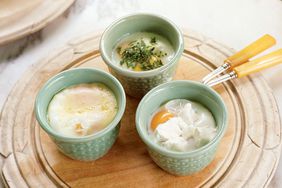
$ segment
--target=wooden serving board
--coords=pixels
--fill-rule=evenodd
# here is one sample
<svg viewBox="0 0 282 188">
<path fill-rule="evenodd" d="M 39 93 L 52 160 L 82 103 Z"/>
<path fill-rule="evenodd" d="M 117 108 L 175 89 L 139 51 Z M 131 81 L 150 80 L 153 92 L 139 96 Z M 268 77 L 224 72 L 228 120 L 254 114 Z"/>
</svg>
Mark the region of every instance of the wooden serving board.
<svg viewBox="0 0 282 188">
<path fill-rule="evenodd" d="M 190 176 L 179 177 L 171 175 L 162 170 L 151 160 L 144 145 L 138 135 L 135 128 L 135 111 L 139 100 L 127 96 L 126 111 L 122 119 L 120 134 L 115 144 L 106 156 L 94 162 L 82 162 L 73 160 L 60 153 L 45 132 L 41 129 L 36 121 L 33 110 L 34 100 L 38 91 L 48 79 L 61 71 L 75 67 L 96 67 L 108 71 L 100 56 L 99 49 L 100 34 L 91 34 L 80 39 L 69 42 L 66 46 L 29 69 L 16 85 L 10 94 L 3 109 L 0 122 L 0 166 L 2 170 L 2 176 L 7 186 L 12 187 L 153 187 L 208 187 L 212 186 L 225 187 L 266 187 L 271 179 L 279 162 L 281 143 L 281 126 L 276 103 L 271 90 L 259 74 L 236 80 L 213 87 L 223 98 L 228 108 L 229 114 L 229 123 L 227 131 L 219 147 L 215 158 L 211 164 L 200 172 Z M 206 38 L 192 31 L 185 31 L 185 49 L 179 65 L 175 79 L 199 80 L 217 66 L 221 64 L 226 57 L 235 52 L 231 49 Z"/>
<path fill-rule="evenodd" d="M 22 0 L 18 2 L 15 0 L 0 0 L 0 5 L 3 7 L 0 7 L 0 11 L 3 10 L 3 12 L 0 12 L 0 46 L 20 38 L 33 33 L 41 29 L 56 18 L 66 11 L 66 9 L 70 7 L 74 2 L 74 0 L 31 0 L 27 2 Z"/>
</svg>

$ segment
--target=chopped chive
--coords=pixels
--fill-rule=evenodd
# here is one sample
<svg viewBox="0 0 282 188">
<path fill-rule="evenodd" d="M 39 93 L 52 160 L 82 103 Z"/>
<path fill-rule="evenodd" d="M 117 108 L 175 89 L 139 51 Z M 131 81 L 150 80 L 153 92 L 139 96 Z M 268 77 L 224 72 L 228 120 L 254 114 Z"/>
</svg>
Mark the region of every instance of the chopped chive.
<svg viewBox="0 0 282 188">
<path fill-rule="evenodd" d="M 120 64 L 123 65 L 125 64 L 128 68 L 135 69 L 137 65 L 138 66 L 138 70 L 144 70 L 142 71 L 151 70 L 162 66 L 163 64 L 162 60 L 159 58 L 165 56 L 162 54 L 168 54 L 161 51 L 157 53 L 156 51 L 155 53 L 155 47 L 151 45 L 145 43 L 143 39 L 142 38 L 139 40 L 137 40 L 130 42 L 127 48 L 123 49 L 120 47 L 117 48 L 117 52 L 121 55 L 121 59 Z M 156 43 L 156 37 L 152 37 L 150 43 Z"/>
</svg>

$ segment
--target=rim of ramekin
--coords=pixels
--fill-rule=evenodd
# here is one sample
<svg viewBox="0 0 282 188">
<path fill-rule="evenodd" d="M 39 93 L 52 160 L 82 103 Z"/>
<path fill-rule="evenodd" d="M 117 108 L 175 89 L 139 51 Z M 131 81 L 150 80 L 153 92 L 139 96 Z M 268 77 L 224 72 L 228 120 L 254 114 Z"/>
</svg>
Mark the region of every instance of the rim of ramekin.
<svg viewBox="0 0 282 188">
<path fill-rule="evenodd" d="M 104 71 L 98 69 L 92 68 L 75 68 L 61 72 L 58 74 L 50 78 L 43 86 L 38 93 L 35 102 L 35 112 L 36 118 L 39 123 L 40 126 L 50 135 L 56 138 L 64 141 L 68 141 L 77 142 L 93 140 L 93 139 L 98 138 L 105 135 L 106 134 L 116 127 L 119 123 L 124 114 L 126 103 L 126 96 L 123 88 L 119 81 L 113 76 L 110 74 Z M 118 111 L 115 117 L 109 125 L 100 131 L 96 133 L 89 135 L 81 137 L 72 137 L 63 135 L 56 132 L 50 125 L 47 120 L 47 118 L 43 118 L 43 116 L 47 116 L 47 114 L 42 114 L 40 110 L 41 107 L 40 102 L 44 96 L 44 94 L 52 84 L 62 77 L 62 76 L 74 71 L 93 71 L 93 73 L 97 73 L 98 72 L 110 79 L 117 85 L 118 90 L 121 94 L 121 101 L 119 105 Z M 48 102 L 50 103 L 52 99 Z"/>
<path fill-rule="evenodd" d="M 136 14 L 131 14 L 121 18 L 117 20 L 108 27 L 106 29 L 103 33 L 100 42 L 100 49 L 101 55 L 106 64 L 121 74 L 126 75 L 130 77 L 138 77 L 136 78 L 145 77 L 149 77 L 154 76 L 168 69 L 176 63 L 179 58 L 182 54 L 184 49 L 184 41 L 182 33 L 180 29 L 173 22 L 166 18 L 158 15 L 145 13 L 138 13 Z M 145 16 L 154 17 L 162 20 L 169 24 L 176 32 L 178 36 L 179 45 L 178 46 L 173 58 L 170 61 L 164 65 L 158 68 L 151 70 L 145 71 L 141 71 L 139 72 L 123 68 L 112 61 L 110 56 L 105 51 L 105 46 L 104 44 L 106 39 L 109 32 L 113 31 L 113 28 L 117 26 L 119 24 L 124 22 L 128 19 L 134 19 L 140 16 Z"/>
<path fill-rule="evenodd" d="M 138 106 L 136 113 L 136 128 L 139 135 L 145 144 L 150 148 L 164 155 L 176 158 L 183 158 L 198 155 L 198 154 L 208 150 L 215 144 L 221 140 L 225 132 L 227 127 L 228 113 L 226 106 L 223 100 L 218 93 L 211 88 L 205 85 L 195 81 L 185 80 L 178 80 L 174 81 L 171 81 L 160 85 L 156 87 L 150 91 L 143 97 Z M 140 126 L 140 114 L 143 107 L 149 101 L 147 101 L 151 96 L 154 93 L 167 87 L 172 86 L 177 86 L 175 85 L 180 84 L 184 85 L 188 83 L 202 87 L 203 87 L 215 96 L 223 108 L 223 112 L 224 112 L 222 119 L 223 119 L 221 128 L 217 133 L 215 137 L 207 144 L 201 147 L 194 150 L 185 152 L 181 152 L 169 150 L 159 145 L 152 140 L 149 135 L 148 132 L 144 131 L 143 130 Z"/>
</svg>

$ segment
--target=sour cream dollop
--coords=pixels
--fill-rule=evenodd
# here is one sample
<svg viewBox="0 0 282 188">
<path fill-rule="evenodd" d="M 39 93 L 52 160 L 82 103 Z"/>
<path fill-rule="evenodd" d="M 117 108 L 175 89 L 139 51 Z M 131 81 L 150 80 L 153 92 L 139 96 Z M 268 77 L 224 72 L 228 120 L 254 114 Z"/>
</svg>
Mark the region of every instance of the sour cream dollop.
<svg viewBox="0 0 282 188">
<path fill-rule="evenodd" d="M 171 101 L 170 101 L 160 108 L 158 111 L 162 110 L 163 111 L 165 110 L 169 113 L 174 114 L 171 118 L 164 122 L 159 124 L 158 125 L 155 130 L 151 131 L 154 141 L 160 145 L 170 150 L 179 151 L 189 151 L 194 150 L 201 147 L 211 141 L 215 137 L 217 132 L 215 120 L 211 112 L 201 104 L 184 99 L 176 99 Z"/>
</svg>

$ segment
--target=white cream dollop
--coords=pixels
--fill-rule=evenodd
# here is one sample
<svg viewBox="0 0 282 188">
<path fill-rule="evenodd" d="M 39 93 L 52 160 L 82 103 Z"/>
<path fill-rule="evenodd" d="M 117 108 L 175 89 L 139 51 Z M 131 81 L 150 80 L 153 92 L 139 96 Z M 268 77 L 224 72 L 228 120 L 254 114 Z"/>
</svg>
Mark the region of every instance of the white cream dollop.
<svg viewBox="0 0 282 188">
<path fill-rule="evenodd" d="M 158 125 L 158 126 L 153 133 L 155 141 L 168 149 L 178 151 L 190 151 L 198 148 L 208 143 L 215 137 L 217 130 L 215 125 L 215 121 L 210 111 L 208 110 L 200 104 L 183 99 L 177 99 L 167 103 L 165 107 L 168 111 L 176 115 L 164 123 Z"/>
</svg>

